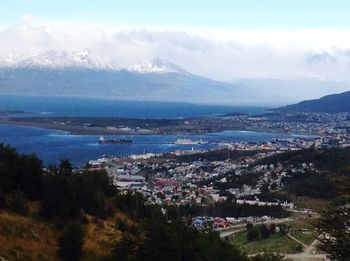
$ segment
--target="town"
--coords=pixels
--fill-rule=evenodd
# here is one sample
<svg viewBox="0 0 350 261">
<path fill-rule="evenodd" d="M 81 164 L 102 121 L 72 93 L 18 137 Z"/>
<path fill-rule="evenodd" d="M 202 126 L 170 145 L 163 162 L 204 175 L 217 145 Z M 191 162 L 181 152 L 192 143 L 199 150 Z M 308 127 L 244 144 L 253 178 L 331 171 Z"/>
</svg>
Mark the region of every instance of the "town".
<svg viewBox="0 0 350 261">
<path fill-rule="evenodd" d="M 312 213 L 310 209 L 300 209 L 289 199 L 278 199 L 271 197 L 266 197 L 264 191 L 282 191 L 284 186 L 283 179 L 294 173 L 311 172 L 317 173 L 317 169 L 312 163 L 306 162 L 296 165 L 267 164 L 261 163 L 263 159 L 289 151 L 295 151 L 312 148 L 328 148 L 332 146 L 348 146 L 348 139 L 346 135 L 332 133 L 331 136 L 312 136 L 298 137 L 285 140 L 275 140 L 268 142 L 236 142 L 220 144 L 220 147 L 210 150 L 201 151 L 196 149 L 179 151 L 163 154 L 146 153 L 139 155 L 131 155 L 127 158 L 107 157 L 89 161 L 88 168 L 92 170 L 106 170 L 117 186 L 123 191 L 137 191 L 143 194 L 150 204 L 171 205 L 177 206 L 195 204 L 203 206 L 233 200 L 237 204 L 257 206 L 273 206 L 280 207 L 288 211 L 298 211 L 308 214 Z M 231 225 L 242 222 L 242 219 L 227 216 Z M 207 222 L 200 222 L 194 218 L 194 226 L 207 226 Z M 244 221 L 254 220 L 259 222 L 259 217 L 244 217 Z"/>
</svg>

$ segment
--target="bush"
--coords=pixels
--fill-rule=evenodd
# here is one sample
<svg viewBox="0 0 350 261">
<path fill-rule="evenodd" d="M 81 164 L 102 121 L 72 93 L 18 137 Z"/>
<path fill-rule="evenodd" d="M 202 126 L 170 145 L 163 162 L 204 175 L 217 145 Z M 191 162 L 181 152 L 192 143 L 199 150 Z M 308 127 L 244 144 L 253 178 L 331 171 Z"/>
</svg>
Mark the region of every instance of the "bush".
<svg viewBox="0 0 350 261">
<path fill-rule="evenodd" d="M 6 205 L 6 197 L 4 193 L 0 190 L 0 209 L 5 207 Z"/>
<path fill-rule="evenodd" d="M 301 244 L 297 244 L 299 245 L 296 245 L 295 250 L 298 252 L 302 252 L 303 250 L 303 246 Z"/>
<path fill-rule="evenodd" d="M 284 224 L 279 224 L 278 226 L 280 230 L 280 233 L 284 235 L 288 233 L 289 232 L 289 228 L 288 225 Z"/>
<path fill-rule="evenodd" d="M 125 233 L 122 238 L 115 246 L 113 250 L 113 257 L 111 257 L 111 260 L 137 260 L 137 253 L 139 246 L 137 242 L 137 238 L 127 233 Z"/>
<path fill-rule="evenodd" d="M 251 242 L 251 241 L 255 241 L 259 239 L 259 231 L 255 228 L 251 229 L 251 230 L 247 232 L 247 240 Z"/>
<path fill-rule="evenodd" d="M 319 234 L 319 242 L 318 248 L 332 256 L 336 257 L 337 260 L 349 260 L 350 254 L 350 235 L 348 232 L 350 220 L 350 214 L 349 209 L 345 208 L 338 208 L 334 209 L 330 208 L 322 213 L 316 224 L 317 231 Z"/>
<path fill-rule="evenodd" d="M 124 232 L 128 231 L 129 227 L 129 225 L 127 221 L 128 220 L 126 220 L 122 218 L 117 218 L 116 222 L 116 226 L 118 229 L 119 230 L 122 232 Z"/>
<path fill-rule="evenodd" d="M 6 194 L 13 193 L 18 189 L 24 192 L 26 196 L 30 199 L 35 199 L 35 200 L 40 198 L 40 191 L 42 183 L 42 165 L 40 159 L 33 155 L 22 155 L 18 154 L 14 148 L 0 144 L 0 190 Z"/>
<path fill-rule="evenodd" d="M 271 223 L 268 228 L 270 234 L 275 234 L 276 230 L 276 225 L 273 223 Z"/>
<path fill-rule="evenodd" d="M 253 228 L 253 224 L 251 223 L 247 223 L 246 226 L 246 230 L 248 231 L 252 229 Z"/>
<path fill-rule="evenodd" d="M 16 191 L 8 196 L 7 204 L 7 208 L 11 211 L 12 211 L 21 215 L 27 215 L 29 212 L 28 202 L 24 195 L 24 193 L 20 191 Z"/>
<path fill-rule="evenodd" d="M 260 226 L 259 229 L 261 238 L 264 239 L 269 238 L 270 234 L 270 233 L 265 224 L 264 224 Z"/>
<path fill-rule="evenodd" d="M 82 224 L 76 221 L 75 221 L 68 223 L 68 225 L 64 228 L 59 240 L 58 244 L 59 246 L 58 251 L 58 255 L 63 261 L 67 260 L 68 261 L 72 261 L 79 260 L 81 256 L 82 252 L 82 249 L 84 241 L 84 228 Z"/>
</svg>

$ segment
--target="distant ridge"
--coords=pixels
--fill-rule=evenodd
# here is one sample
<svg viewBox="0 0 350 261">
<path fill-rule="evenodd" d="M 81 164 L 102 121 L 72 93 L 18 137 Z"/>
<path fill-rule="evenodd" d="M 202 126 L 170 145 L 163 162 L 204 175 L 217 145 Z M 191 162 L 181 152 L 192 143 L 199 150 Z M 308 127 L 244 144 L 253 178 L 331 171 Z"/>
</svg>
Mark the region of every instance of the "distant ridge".
<svg viewBox="0 0 350 261">
<path fill-rule="evenodd" d="M 37 69 L 59 69 L 63 70 L 72 69 L 89 69 L 100 70 L 119 71 L 124 70 L 137 73 L 170 73 L 189 74 L 188 72 L 171 62 L 160 58 L 161 57 L 156 57 L 151 60 L 137 63 L 130 66 L 121 66 L 102 59 L 89 50 L 85 50 L 73 52 L 49 50 L 49 51 L 36 53 L 24 56 L 12 54 L 5 57 L 0 57 L 0 68 L 22 69 L 26 68 Z"/>
<path fill-rule="evenodd" d="M 230 82 L 222 82 L 197 75 L 184 69 L 172 62 L 156 56 L 152 59 L 129 64 L 119 64 L 103 58 L 88 50 L 80 50 L 72 52 L 61 50 L 51 50 L 43 52 L 34 52 L 26 55 L 15 53 L 0 57 L 0 95 L 60 96 L 72 96 L 115 99 L 124 100 L 163 101 L 222 104 L 240 106 L 251 106 L 274 107 L 293 103 L 305 99 L 309 99 L 329 94 L 331 90 L 338 92 L 350 89 L 350 82 L 322 81 L 318 79 L 298 79 L 294 80 L 272 79 L 237 79 Z"/>
<path fill-rule="evenodd" d="M 276 109 L 276 111 L 285 112 L 322 112 L 331 113 L 350 112 L 350 91 L 345 92 L 338 94 L 334 94 L 325 96 L 319 99 L 303 101 L 299 103 L 282 107 Z"/>
<path fill-rule="evenodd" d="M 110 63 L 100 58 L 88 50 L 73 52 L 51 50 L 43 53 L 35 53 L 28 56 L 12 55 L 0 58 L 0 94 L 19 95 L 70 96 L 93 97 L 104 97 L 127 100 L 170 101 L 199 102 L 216 102 L 233 103 L 237 96 L 241 97 L 239 88 L 231 84 L 220 82 L 192 74 L 171 62 L 157 57 L 149 61 L 140 62 L 130 66 L 122 66 Z"/>
<path fill-rule="evenodd" d="M 6 68 L 0 68 L 0 95 L 13 95 L 50 96 L 70 96 L 112 98 L 123 100 L 168 101 L 207 103 L 214 102 L 219 103 L 234 104 L 242 98 L 242 90 L 233 85 L 220 82 L 188 73 L 181 73 L 173 71 L 165 72 L 164 67 L 157 67 L 152 71 L 146 72 L 145 67 L 137 67 L 139 71 L 129 70 L 115 70 L 84 68 L 40 68 L 34 67 Z"/>
</svg>

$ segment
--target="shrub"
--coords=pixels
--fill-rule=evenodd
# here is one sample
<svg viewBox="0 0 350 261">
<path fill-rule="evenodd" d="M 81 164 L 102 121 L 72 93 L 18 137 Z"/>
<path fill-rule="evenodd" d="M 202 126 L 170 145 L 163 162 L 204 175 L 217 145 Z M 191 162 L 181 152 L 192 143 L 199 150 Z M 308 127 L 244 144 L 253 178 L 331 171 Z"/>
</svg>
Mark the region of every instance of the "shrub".
<svg viewBox="0 0 350 261">
<path fill-rule="evenodd" d="M 23 192 L 19 191 L 16 191 L 8 196 L 7 204 L 7 208 L 11 211 L 12 211 L 21 215 L 27 215 L 29 211 L 28 202 Z"/>
<path fill-rule="evenodd" d="M 253 228 L 253 224 L 251 223 L 247 223 L 246 226 L 247 231 L 251 230 Z"/>
<path fill-rule="evenodd" d="M 59 240 L 58 244 L 59 246 L 58 251 L 58 255 L 63 261 L 67 260 L 68 261 L 72 261 L 79 260 L 81 256 L 82 252 L 82 249 L 84 241 L 84 228 L 82 224 L 76 221 L 75 221 L 68 223 L 68 225 L 64 228 Z"/>
<path fill-rule="evenodd" d="M 119 230 L 123 232 L 126 232 L 128 230 L 129 226 L 126 220 L 121 218 L 118 218 L 116 221 L 116 226 L 118 229 Z"/>
<path fill-rule="evenodd" d="M 276 230 L 276 225 L 273 223 L 271 223 L 268 228 L 270 234 L 275 234 Z"/>
<path fill-rule="evenodd" d="M 4 193 L 0 190 L 0 209 L 5 207 L 6 203 L 6 198 Z"/>
<path fill-rule="evenodd" d="M 279 224 L 278 226 L 280 230 L 280 233 L 285 235 L 286 234 L 289 232 L 289 228 L 288 225 L 284 224 Z"/>
<path fill-rule="evenodd" d="M 270 234 L 270 233 L 265 224 L 264 224 L 260 226 L 259 229 L 261 238 L 264 239 L 269 238 Z"/>
<path fill-rule="evenodd" d="M 255 241 L 259 239 L 259 231 L 255 228 L 251 229 L 251 230 L 247 232 L 247 240 L 251 242 L 251 241 Z"/>
<path fill-rule="evenodd" d="M 297 244 L 295 248 L 296 252 L 302 252 L 303 250 L 303 246 L 300 244 L 298 244 L 298 246 Z"/>
</svg>

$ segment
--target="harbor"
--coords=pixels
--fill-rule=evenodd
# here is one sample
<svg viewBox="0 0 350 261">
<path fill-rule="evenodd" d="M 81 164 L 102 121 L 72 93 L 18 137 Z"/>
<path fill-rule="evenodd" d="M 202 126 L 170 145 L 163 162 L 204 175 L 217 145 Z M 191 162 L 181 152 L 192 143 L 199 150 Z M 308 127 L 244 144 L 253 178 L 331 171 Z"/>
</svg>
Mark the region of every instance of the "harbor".
<svg viewBox="0 0 350 261">
<path fill-rule="evenodd" d="M 238 142 L 243 150 L 246 147 L 257 146 L 261 143 L 271 141 L 275 139 L 286 139 L 300 137 L 293 134 L 246 131 L 225 131 L 217 133 L 212 133 L 200 135 L 131 135 L 125 135 L 105 136 L 106 139 L 131 139 L 133 143 L 101 144 L 98 143 L 100 136 L 94 135 L 72 135 L 62 131 L 58 131 L 13 125 L 0 125 L 0 131 L 2 134 L 0 138 L 0 143 L 11 144 L 17 148 L 21 153 L 37 153 L 43 160 L 44 165 L 48 166 L 57 164 L 63 159 L 70 158 L 71 162 L 76 166 L 81 166 L 90 160 L 99 158 L 103 155 L 107 155 L 119 157 L 126 157 L 132 155 L 139 155 L 146 151 L 146 153 L 169 153 L 177 151 L 183 151 L 196 150 L 211 150 L 229 144 Z M 202 140 L 208 143 L 195 145 L 191 144 L 174 144 L 177 139 L 188 139 L 196 141 Z"/>
</svg>

